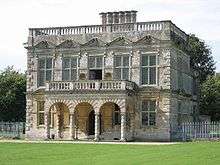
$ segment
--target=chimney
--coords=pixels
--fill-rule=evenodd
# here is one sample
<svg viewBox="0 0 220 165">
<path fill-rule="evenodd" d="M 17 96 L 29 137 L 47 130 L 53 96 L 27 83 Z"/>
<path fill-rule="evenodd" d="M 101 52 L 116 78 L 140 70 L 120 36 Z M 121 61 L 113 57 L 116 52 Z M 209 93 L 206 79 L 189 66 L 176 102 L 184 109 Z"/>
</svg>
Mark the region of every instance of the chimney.
<svg viewBox="0 0 220 165">
<path fill-rule="evenodd" d="M 132 23 L 136 23 L 136 15 L 137 11 L 131 10 L 132 11 L 127 11 L 111 12 L 103 12 L 98 14 L 102 16 L 101 17 L 102 25 L 109 24 L 115 24 Z"/>
</svg>

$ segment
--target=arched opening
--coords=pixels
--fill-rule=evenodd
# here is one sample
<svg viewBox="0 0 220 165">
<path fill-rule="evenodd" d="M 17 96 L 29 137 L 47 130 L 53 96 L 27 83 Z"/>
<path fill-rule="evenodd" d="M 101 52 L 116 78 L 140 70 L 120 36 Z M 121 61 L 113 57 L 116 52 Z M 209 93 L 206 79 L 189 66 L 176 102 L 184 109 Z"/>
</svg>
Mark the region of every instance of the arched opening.
<svg viewBox="0 0 220 165">
<path fill-rule="evenodd" d="M 50 109 L 50 113 L 49 117 L 50 128 L 54 129 L 53 130 L 53 134 L 52 132 L 53 137 L 55 136 L 59 138 L 64 138 L 64 132 L 68 130 L 70 125 L 70 115 L 68 107 L 63 103 L 59 102 L 54 104 L 53 104 Z M 56 132 L 54 131 L 57 130 Z M 58 135 L 55 135 L 56 134 Z"/>
<path fill-rule="evenodd" d="M 100 128 L 101 133 L 112 132 L 112 131 L 116 131 L 120 130 L 121 117 L 120 112 L 120 107 L 116 104 L 112 102 L 107 102 L 102 105 L 100 109 L 101 119 L 100 117 L 101 123 L 101 130 Z"/>
<path fill-rule="evenodd" d="M 75 113 L 76 131 L 76 137 L 79 138 L 88 138 L 89 135 L 94 135 L 95 129 L 95 113 L 93 108 L 92 105 L 86 102 L 82 102 L 77 105 L 75 109 Z"/>
<path fill-rule="evenodd" d="M 93 109 L 89 114 L 89 118 L 88 121 L 89 119 L 88 126 L 88 135 L 94 135 L 95 133 L 95 114 Z"/>
</svg>

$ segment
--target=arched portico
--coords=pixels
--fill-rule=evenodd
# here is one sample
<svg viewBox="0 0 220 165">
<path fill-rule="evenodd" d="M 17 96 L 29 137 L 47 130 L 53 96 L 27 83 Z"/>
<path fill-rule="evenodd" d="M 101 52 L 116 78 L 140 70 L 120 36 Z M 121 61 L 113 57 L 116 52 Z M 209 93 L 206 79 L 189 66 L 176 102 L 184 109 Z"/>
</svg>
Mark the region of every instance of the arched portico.
<svg viewBox="0 0 220 165">
<path fill-rule="evenodd" d="M 56 102 L 49 106 L 48 106 L 46 110 L 45 111 L 45 120 L 46 134 L 47 138 L 51 138 L 62 139 L 68 136 L 70 134 L 68 134 L 70 127 L 70 111 L 68 107 L 65 103 L 61 102 Z"/>
<path fill-rule="evenodd" d="M 117 136 L 116 136 L 110 140 L 116 139 L 120 139 L 122 141 L 126 140 L 125 136 L 126 126 L 126 115 L 125 100 L 119 99 L 114 99 L 96 100 L 91 99 L 87 100 L 71 100 L 73 101 L 65 100 L 48 100 L 45 106 L 46 107 L 45 112 L 45 129 L 47 138 L 51 138 L 54 133 L 56 138 L 71 139 L 90 139 L 99 140 L 101 136 L 107 133 L 105 132 L 110 132 L 114 129 L 116 133 L 117 131 Z"/>
<path fill-rule="evenodd" d="M 116 100 L 107 100 L 103 101 L 101 106 L 100 107 L 101 125 L 100 129 L 101 127 L 100 133 L 101 131 L 101 137 L 108 137 L 112 140 L 119 140 L 124 141 L 126 140 L 125 136 L 126 122 L 126 115 L 125 100 L 122 100 L 118 99 Z"/>
<path fill-rule="evenodd" d="M 95 112 L 93 107 L 90 103 L 86 102 L 79 102 L 75 107 L 75 114 L 74 112 L 75 118 L 76 130 L 76 138 L 81 137 L 87 138 L 91 135 L 94 135 L 95 133 L 95 114 L 94 116 Z"/>
</svg>

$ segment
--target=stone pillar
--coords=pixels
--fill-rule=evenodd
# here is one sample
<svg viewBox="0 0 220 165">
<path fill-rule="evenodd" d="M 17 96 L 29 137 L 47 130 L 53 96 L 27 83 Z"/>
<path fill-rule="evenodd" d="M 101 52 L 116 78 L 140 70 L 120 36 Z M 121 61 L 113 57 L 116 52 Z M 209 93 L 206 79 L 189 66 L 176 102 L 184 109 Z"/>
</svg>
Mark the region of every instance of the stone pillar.
<svg viewBox="0 0 220 165">
<path fill-rule="evenodd" d="M 99 141 L 100 129 L 100 113 L 99 112 L 95 112 L 95 136 L 94 140 L 97 141 Z"/>
<path fill-rule="evenodd" d="M 74 114 L 70 114 L 70 140 L 73 140 L 75 137 L 75 125 Z"/>
<path fill-rule="evenodd" d="M 133 111 L 131 114 L 130 122 L 131 126 L 130 130 L 131 128 L 132 136 L 132 140 L 134 138 L 135 126 L 135 115 Z"/>
<path fill-rule="evenodd" d="M 60 118 L 60 113 L 58 109 L 57 114 L 57 138 L 60 138 L 61 137 L 60 130 L 59 120 Z"/>
<path fill-rule="evenodd" d="M 121 136 L 120 141 L 126 141 L 125 135 L 126 133 L 126 112 L 121 112 Z"/>
<path fill-rule="evenodd" d="M 45 135 L 46 139 L 50 139 L 50 127 L 49 116 L 49 112 L 45 112 L 45 117 L 44 115 L 45 119 Z"/>
</svg>

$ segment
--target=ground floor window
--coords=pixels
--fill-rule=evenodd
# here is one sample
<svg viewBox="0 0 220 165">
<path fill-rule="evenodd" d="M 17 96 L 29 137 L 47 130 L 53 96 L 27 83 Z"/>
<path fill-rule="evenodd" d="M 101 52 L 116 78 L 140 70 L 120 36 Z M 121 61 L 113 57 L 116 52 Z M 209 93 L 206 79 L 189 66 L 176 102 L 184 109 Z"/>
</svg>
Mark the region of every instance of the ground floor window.
<svg viewBox="0 0 220 165">
<path fill-rule="evenodd" d="M 45 124 L 44 117 L 44 101 L 38 101 L 37 104 L 37 125 L 39 126 L 40 125 L 44 125 Z"/>
<path fill-rule="evenodd" d="M 156 100 L 143 100 L 142 102 L 141 111 L 142 121 L 142 125 L 151 126 L 156 124 Z"/>
<path fill-rule="evenodd" d="M 114 104 L 114 108 L 113 121 L 114 125 L 120 125 L 121 123 L 120 109 L 118 105 L 116 104 Z"/>
</svg>

